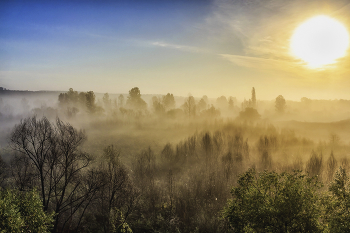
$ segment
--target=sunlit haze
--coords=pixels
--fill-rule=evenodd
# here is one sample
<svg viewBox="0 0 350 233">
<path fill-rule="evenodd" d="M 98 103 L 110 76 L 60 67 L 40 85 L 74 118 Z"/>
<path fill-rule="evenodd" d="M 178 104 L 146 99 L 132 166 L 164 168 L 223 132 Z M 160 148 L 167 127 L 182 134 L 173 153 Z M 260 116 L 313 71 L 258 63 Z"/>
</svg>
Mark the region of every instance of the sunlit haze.
<svg viewBox="0 0 350 233">
<path fill-rule="evenodd" d="M 211 98 L 216 98 L 222 95 L 236 97 L 241 100 L 248 98 L 251 88 L 255 86 L 259 99 L 271 100 L 282 94 L 288 99 L 299 100 L 303 97 L 327 99 L 350 98 L 349 86 L 350 62 L 348 46 L 350 22 L 348 1 L 340 0 L 319 2 L 315 0 L 279 1 L 274 0 L 260 1 L 255 0 L 239 1 L 213 0 L 195 1 L 126 0 L 116 1 L 6 1 L 0 1 L 0 86 L 14 90 L 53 90 L 64 91 L 70 88 L 80 91 L 93 91 L 97 93 L 126 93 L 133 87 L 139 87 L 143 94 L 161 94 L 172 93 L 177 96 L 188 96 L 188 94 L 198 97 L 205 95 Z M 309 69 L 316 66 L 322 69 Z"/>
<path fill-rule="evenodd" d="M 291 39 L 291 49 L 294 55 L 307 62 L 310 67 L 315 68 L 319 68 L 325 65 L 335 63 L 336 59 L 340 58 L 345 56 L 348 48 L 349 48 L 349 34 L 346 28 L 339 22 L 327 16 L 318 16 L 310 19 L 300 25 L 295 31 Z"/>
<path fill-rule="evenodd" d="M 62 0 L 0 0 L 0 232 L 126 232 L 130 233 L 159 232 L 179 233 L 200 232 L 220 233 L 243 232 L 350 232 L 350 55 L 349 42 L 350 20 L 350 0 Z"/>
</svg>

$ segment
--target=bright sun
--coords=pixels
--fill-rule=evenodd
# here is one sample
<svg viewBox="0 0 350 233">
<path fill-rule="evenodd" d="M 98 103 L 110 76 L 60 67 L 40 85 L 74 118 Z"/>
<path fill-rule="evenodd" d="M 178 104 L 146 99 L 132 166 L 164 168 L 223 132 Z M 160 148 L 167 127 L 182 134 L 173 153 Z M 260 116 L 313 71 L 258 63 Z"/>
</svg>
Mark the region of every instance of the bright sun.
<svg viewBox="0 0 350 233">
<path fill-rule="evenodd" d="M 330 17 L 321 15 L 311 18 L 296 28 L 292 37 L 290 45 L 291 51 L 295 56 L 303 60 L 312 68 L 319 68 L 325 65 L 335 63 L 338 58 L 345 56 L 349 45 L 349 34 L 346 28 L 341 23 Z"/>
</svg>

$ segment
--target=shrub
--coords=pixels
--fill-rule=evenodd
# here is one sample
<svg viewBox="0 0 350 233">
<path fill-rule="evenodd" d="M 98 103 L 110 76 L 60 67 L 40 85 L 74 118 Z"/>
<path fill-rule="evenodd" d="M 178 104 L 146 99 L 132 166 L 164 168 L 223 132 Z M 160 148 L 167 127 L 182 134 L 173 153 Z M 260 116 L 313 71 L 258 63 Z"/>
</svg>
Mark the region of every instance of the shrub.
<svg viewBox="0 0 350 233">
<path fill-rule="evenodd" d="M 302 174 L 298 170 L 291 173 L 285 173 L 279 174 L 275 172 L 265 172 L 257 174 L 255 170 L 251 169 L 240 176 L 238 182 L 238 186 L 233 188 L 231 192 L 233 199 L 229 201 L 227 206 L 224 210 L 223 217 L 227 219 L 235 232 L 321 232 L 323 228 L 322 224 L 319 222 L 322 212 L 321 196 L 318 191 L 322 185 L 314 178 L 310 178 Z"/>
<path fill-rule="evenodd" d="M 42 233 L 44 232 L 48 232 L 52 225 L 53 219 L 53 214 L 46 214 L 43 210 L 42 203 L 38 194 L 34 190 L 27 192 L 20 192 L 16 190 L 0 190 L 0 232 L 38 232 Z"/>
<path fill-rule="evenodd" d="M 328 208 L 327 211 L 328 215 L 329 227 L 330 232 L 335 232 L 333 233 L 342 232 L 349 232 L 350 230 L 350 189 L 349 178 L 347 174 L 345 169 L 341 168 L 337 172 L 334 180 L 330 186 L 329 189 L 332 195 L 329 198 Z"/>
</svg>

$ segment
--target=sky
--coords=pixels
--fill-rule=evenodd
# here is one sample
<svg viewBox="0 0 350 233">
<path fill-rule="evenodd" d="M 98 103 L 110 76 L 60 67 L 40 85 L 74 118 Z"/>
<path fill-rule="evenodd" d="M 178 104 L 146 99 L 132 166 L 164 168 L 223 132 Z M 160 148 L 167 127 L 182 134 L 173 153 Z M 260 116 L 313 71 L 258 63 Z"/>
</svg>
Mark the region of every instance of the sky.
<svg viewBox="0 0 350 233">
<path fill-rule="evenodd" d="M 139 87 L 141 94 L 161 94 L 172 93 L 177 96 L 186 96 L 190 94 L 196 97 L 206 95 L 210 98 L 216 98 L 223 95 L 249 99 L 252 87 L 255 87 L 257 99 L 271 100 L 281 95 L 290 100 L 299 100 L 303 97 L 315 99 L 350 99 L 350 51 L 334 64 L 318 69 L 310 69 L 302 61 L 291 54 L 289 46 L 292 33 L 302 22 L 316 15 L 327 15 L 339 21 L 350 31 L 350 1 L 340 0 L 292 0 L 185 0 L 139 1 L 135 0 L 95 1 L 74 0 L 70 1 L 13 1 L 2 0 L 0 4 L 0 86 L 14 90 L 51 90 L 66 91 L 70 88 L 80 91 L 93 91 L 99 93 L 127 93 L 132 87 Z"/>
</svg>

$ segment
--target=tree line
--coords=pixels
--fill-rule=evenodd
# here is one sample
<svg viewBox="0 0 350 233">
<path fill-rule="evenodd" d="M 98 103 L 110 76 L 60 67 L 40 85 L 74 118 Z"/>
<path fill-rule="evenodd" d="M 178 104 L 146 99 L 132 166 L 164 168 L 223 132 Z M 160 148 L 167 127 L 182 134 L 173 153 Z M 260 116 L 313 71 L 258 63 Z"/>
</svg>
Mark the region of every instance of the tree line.
<svg viewBox="0 0 350 233">
<path fill-rule="evenodd" d="M 328 144 L 322 146 L 332 150 L 328 159 L 324 159 L 321 147 L 310 140 L 297 137 L 288 130 L 279 131 L 271 125 L 247 125 L 238 121 L 219 124 L 209 131 L 198 132 L 175 144 L 167 143 L 159 153 L 154 152 L 150 147 L 128 158 L 130 162 L 128 166 L 121 162 L 120 149 L 112 145 L 105 147 L 100 156 L 84 152 L 84 144 L 87 139 L 85 131 L 76 129 L 68 123 L 57 119 L 53 123 L 44 117 L 38 118 L 34 116 L 24 119 L 14 127 L 9 137 L 9 146 L 14 153 L 9 163 L 2 161 L 0 165 L 1 200 L 0 203 L 1 227 L 16 232 L 27 231 L 50 232 L 277 232 L 343 232 L 349 230 L 349 214 L 350 188 L 348 179 L 349 163 L 346 157 L 340 158 L 335 156 L 333 150 L 338 153 L 339 141 L 334 135 Z M 290 161 L 279 162 L 285 152 L 294 153 L 295 148 L 311 153 L 305 162 L 297 157 Z M 343 167 L 336 172 L 339 166 Z"/>
</svg>

